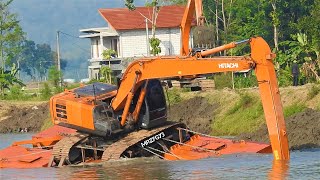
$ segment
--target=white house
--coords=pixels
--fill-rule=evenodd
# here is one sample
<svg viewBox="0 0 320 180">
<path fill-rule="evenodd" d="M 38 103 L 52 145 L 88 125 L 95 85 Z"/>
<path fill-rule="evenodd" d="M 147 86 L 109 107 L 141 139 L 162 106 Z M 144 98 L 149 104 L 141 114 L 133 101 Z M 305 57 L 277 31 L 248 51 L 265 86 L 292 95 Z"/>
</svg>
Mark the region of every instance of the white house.
<svg viewBox="0 0 320 180">
<path fill-rule="evenodd" d="M 91 59 L 89 59 L 90 64 L 88 68 L 89 76 L 90 79 L 99 77 L 99 69 L 104 65 L 110 66 L 114 73 L 116 75 L 120 73 L 124 67 L 120 63 L 127 58 L 136 58 L 148 56 L 147 46 L 150 44 L 147 41 L 146 25 L 148 25 L 149 39 L 151 36 L 151 24 L 148 20 L 146 24 L 146 18 L 151 19 L 152 13 L 152 7 L 137 7 L 135 11 L 131 11 L 126 8 L 104 9 L 99 9 L 99 12 L 108 24 L 108 27 L 98 28 L 81 29 L 80 32 L 82 33 L 81 38 L 91 38 Z M 181 41 L 180 34 L 180 26 L 185 7 L 181 6 L 162 6 L 160 10 L 157 21 L 156 37 L 161 40 L 160 46 L 162 51 L 160 55 L 178 55 L 180 52 Z M 102 58 L 102 52 L 106 49 L 112 49 L 117 52 L 117 56 L 108 61 Z"/>
</svg>

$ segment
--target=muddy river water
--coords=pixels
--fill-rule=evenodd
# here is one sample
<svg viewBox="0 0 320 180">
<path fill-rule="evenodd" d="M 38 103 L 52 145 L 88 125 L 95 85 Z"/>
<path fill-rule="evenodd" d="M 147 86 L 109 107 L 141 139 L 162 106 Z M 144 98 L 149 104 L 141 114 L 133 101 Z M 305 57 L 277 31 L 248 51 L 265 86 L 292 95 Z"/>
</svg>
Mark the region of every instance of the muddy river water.
<svg viewBox="0 0 320 180">
<path fill-rule="evenodd" d="M 273 163 L 273 158 L 271 154 L 248 154 L 221 156 L 216 158 L 212 158 L 192 161 L 168 161 L 152 158 L 145 158 L 107 162 L 102 164 L 98 164 L 90 166 L 55 168 L 23 169 L 0 169 L 0 179 L 89 179 L 320 179 L 320 149 L 310 149 L 308 150 L 291 152 L 291 158 L 289 162 Z M 31 138 L 31 134 L 0 134 L 0 147 L 1 149 L 11 144 L 12 141 Z"/>
</svg>

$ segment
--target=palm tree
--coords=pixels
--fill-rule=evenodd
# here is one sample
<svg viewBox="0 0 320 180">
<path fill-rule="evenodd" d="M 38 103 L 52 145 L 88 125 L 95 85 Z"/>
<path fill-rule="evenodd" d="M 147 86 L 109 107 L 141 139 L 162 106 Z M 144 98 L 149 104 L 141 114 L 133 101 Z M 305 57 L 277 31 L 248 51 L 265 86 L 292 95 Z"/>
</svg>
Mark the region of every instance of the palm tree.
<svg viewBox="0 0 320 180">
<path fill-rule="evenodd" d="M 15 85 L 13 84 L 18 84 L 22 86 L 24 86 L 23 82 L 15 76 L 17 75 L 18 69 L 14 63 L 10 71 L 6 71 L 2 68 L 0 68 L 0 87 L 1 95 L 4 95 L 4 89 L 10 89 L 10 86 Z"/>
<path fill-rule="evenodd" d="M 115 50 L 111 49 L 106 49 L 108 50 L 104 50 L 102 54 L 103 58 L 109 61 L 109 64 L 108 68 L 107 66 L 102 66 L 100 70 L 100 74 L 105 77 L 105 80 L 106 82 L 111 84 L 112 82 L 112 70 L 110 64 L 110 59 L 115 56 L 116 56 L 117 52 Z"/>
<path fill-rule="evenodd" d="M 110 84 L 112 83 L 112 71 L 110 67 L 106 66 L 102 66 L 100 70 L 100 74 L 104 77 L 105 81 Z"/>
</svg>

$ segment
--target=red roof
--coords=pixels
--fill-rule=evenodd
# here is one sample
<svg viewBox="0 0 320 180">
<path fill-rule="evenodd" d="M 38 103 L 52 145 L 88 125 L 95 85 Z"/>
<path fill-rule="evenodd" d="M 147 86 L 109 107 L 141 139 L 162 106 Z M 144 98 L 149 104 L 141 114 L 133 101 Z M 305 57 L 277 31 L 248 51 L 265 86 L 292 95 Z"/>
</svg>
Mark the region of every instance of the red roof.
<svg viewBox="0 0 320 180">
<path fill-rule="evenodd" d="M 108 23 L 110 27 L 112 27 L 116 30 L 122 30 L 141 29 L 145 29 L 146 25 L 145 24 L 145 18 L 140 14 L 142 14 L 146 17 L 151 20 L 152 14 L 152 7 L 137 7 L 135 11 L 131 11 L 126 8 L 103 9 L 99 9 L 99 12 L 102 16 Z M 157 22 L 157 28 L 165 28 L 180 27 L 181 21 L 185 10 L 185 6 L 162 6 L 158 15 Z M 148 23 L 149 28 L 151 28 L 151 23 Z"/>
</svg>

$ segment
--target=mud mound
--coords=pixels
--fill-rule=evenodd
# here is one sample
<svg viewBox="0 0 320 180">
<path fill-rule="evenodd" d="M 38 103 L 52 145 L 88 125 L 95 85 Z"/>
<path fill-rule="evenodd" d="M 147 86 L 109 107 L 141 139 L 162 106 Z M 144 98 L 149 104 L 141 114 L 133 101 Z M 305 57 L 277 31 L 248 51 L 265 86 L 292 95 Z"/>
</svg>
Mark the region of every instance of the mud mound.
<svg viewBox="0 0 320 180">
<path fill-rule="evenodd" d="M 8 133 L 17 132 L 20 130 L 18 129 L 23 129 L 27 128 L 28 132 L 36 132 L 40 131 L 41 127 L 43 124 L 44 120 L 48 119 L 49 117 L 49 108 L 47 103 L 44 103 L 44 104 L 29 106 L 24 107 L 20 107 L 16 105 L 10 105 L 7 109 L 6 113 L 4 114 L 4 118 L 0 123 L 0 133 Z"/>
<path fill-rule="evenodd" d="M 290 150 L 294 150 L 310 148 L 320 147 L 320 112 L 312 109 L 306 109 L 306 111 L 297 114 L 290 117 L 286 119 L 286 126 L 288 135 L 289 143 Z M 269 142 L 267 127 L 264 124 L 257 132 L 249 134 L 244 134 L 239 137 L 242 139 L 263 142 Z"/>
<path fill-rule="evenodd" d="M 192 130 L 206 134 L 210 134 L 211 130 L 211 123 L 214 115 L 214 111 L 217 109 L 218 105 L 216 104 L 210 104 L 206 98 L 202 97 L 195 97 L 188 100 L 186 100 L 172 106 L 169 111 L 169 117 L 168 119 L 173 121 L 182 122 L 184 123 Z"/>
</svg>

